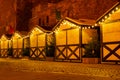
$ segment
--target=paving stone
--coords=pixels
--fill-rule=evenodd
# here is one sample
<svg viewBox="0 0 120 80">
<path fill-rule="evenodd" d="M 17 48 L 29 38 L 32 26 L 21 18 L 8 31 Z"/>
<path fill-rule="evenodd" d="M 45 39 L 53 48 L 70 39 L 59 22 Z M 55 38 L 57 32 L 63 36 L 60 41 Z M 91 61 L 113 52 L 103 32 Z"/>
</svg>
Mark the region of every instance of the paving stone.
<svg viewBox="0 0 120 80">
<path fill-rule="evenodd" d="M 63 73 L 74 74 L 87 75 L 98 76 L 107 77 L 116 78 L 120 78 L 120 65 L 108 64 L 89 64 L 77 63 L 61 62 L 57 62 L 41 61 L 30 60 L 12 59 L 0 58 L 0 68 L 4 68 L 3 67 L 7 69 L 8 70 L 18 71 L 29 72 L 51 72 L 56 73 L 54 72 Z"/>
</svg>

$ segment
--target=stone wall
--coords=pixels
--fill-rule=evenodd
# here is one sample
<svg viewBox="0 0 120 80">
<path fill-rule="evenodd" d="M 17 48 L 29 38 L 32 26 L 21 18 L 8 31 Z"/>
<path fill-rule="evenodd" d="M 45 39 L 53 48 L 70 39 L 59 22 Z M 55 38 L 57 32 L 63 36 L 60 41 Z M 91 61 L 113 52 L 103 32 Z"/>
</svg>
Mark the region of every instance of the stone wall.
<svg viewBox="0 0 120 80">
<path fill-rule="evenodd" d="M 52 27 L 56 24 L 58 20 L 57 20 L 59 17 L 64 18 L 67 16 L 68 17 L 79 20 L 82 19 L 91 19 L 96 20 L 98 18 L 115 4 L 118 0 L 91 0 L 92 1 L 86 0 L 58 0 L 60 1 L 55 3 L 53 2 L 48 3 L 46 2 L 42 2 L 37 0 L 33 2 L 33 6 L 34 5 L 32 9 L 32 18 L 31 22 L 33 22 L 35 26 L 35 24 L 40 24 L 40 26 L 46 27 L 47 26 Z M 60 12 L 60 16 L 59 14 Z M 36 22 L 37 20 L 37 23 Z"/>
</svg>

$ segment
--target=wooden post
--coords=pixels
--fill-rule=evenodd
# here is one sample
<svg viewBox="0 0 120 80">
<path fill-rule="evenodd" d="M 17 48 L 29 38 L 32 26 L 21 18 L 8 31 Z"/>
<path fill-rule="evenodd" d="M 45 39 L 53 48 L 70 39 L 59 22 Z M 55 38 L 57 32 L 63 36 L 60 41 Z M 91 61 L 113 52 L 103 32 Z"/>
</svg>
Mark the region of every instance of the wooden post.
<svg viewBox="0 0 120 80">
<path fill-rule="evenodd" d="M 81 28 L 79 28 L 79 42 L 80 46 L 79 53 L 80 51 L 79 55 L 80 53 L 80 58 L 82 61 L 81 57 L 82 58 L 82 26 L 80 26 Z"/>
<path fill-rule="evenodd" d="M 66 59 L 68 59 L 68 48 L 67 50 L 68 46 L 68 42 L 67 44 L 68 40 L 68 36 L 67 31 L 66 29 L 66 43 L 65 47 L 66 51 Z"/>
</svg>

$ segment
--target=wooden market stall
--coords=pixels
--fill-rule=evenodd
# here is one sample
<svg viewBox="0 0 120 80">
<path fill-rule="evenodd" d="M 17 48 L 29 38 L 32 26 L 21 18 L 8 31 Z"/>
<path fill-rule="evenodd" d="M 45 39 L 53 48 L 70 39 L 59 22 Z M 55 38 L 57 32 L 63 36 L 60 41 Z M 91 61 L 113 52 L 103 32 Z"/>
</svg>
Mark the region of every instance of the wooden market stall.
<svg viewBox="0 0 120 80">
<path fill-rule="evenodd" d="M 8 55 L 8 53 L 9 41 L 5 35 L 4 34 L 1 36 L 0 43 L 0 57 L 7 57 Z"/>
<path fill-rule="evenodd" d="M 21 32 L 15 32 L 12 37 L 12 47 L 13 51 L 12 52 L 12 56 L 15 58 L 22 58 L 22 54 L 23 44 L 23 38 L 21 34 L 19 33 Z"/>
<path fill-rule="evenodd" d="M 62 20 L 57 24 L 53 30 L 55 30 L 56 42 L 56 47 L 55 60 L 73 61 L 77 61 L 81 62 L 82 56 L 82 50 L 83 44 L 87 44 L 87 41 L 92 37 L 90 36 L 94 36 L 95 35 L 91 34 L 91 30 L 93 33 L 96 32 L 90 29 L 87 28 L 91 27 L 93 26 L 91 26 L 86 23 L 76 21 L 67 17 L 66 18 Z"/>
<path fill-rule="evenodd" d="M 46 54 L 45 50 L 46 44 L 46 32 L 45 34 L 46 30 L 45 30 L 39 26 L 37 26 L 35 27 L 31 30 L 29 35 L 30 37 L 30 57 L 34 59 L 40 59 L 45 60 L 46 58 Z"/>
<path fill-rule="evenodd" d="M 120 4 L 118 4 L 113 7 L 115 8 L 113 8 L 100 19 L 99 24 L 101 21 L 101 25 L 102 29 L 101 27 L 102 37 L 101 35 L 102 43 L 102 61 L 105 62 L 112 62 L 110 61 L 115 62 L 119 62 L 120 60 L 120 11 L 119 7 L 120 9 Z"/>
</svg>

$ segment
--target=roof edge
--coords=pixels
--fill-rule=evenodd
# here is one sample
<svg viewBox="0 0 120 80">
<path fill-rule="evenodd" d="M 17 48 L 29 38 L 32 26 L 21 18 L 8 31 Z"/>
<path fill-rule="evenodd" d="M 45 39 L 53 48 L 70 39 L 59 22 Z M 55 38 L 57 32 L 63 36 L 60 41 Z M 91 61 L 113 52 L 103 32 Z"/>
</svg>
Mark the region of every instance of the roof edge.
<svg viewBox="0 0 120 80">
<path fill-rule="evenodd" d="M 96 20 L 96 23 L 98 23 L 104 16 L 110 12 L 112 11 L 110 10 L 112 10 L 120 4 L 120 2 L 118 2 L 114 5 L 101 16 Z"/>
<path fill-rule="evenodd" d="M 68 17 L 66 17 L 62 19 L 53 27 L 52 31 L 54 31 L 60 24 L 63 20 L 66 20 L 71 22 L 77 25 L 90 26 L 92 26 L 92 24 L 86 24 L 73 19 Z"/>
</svg>

